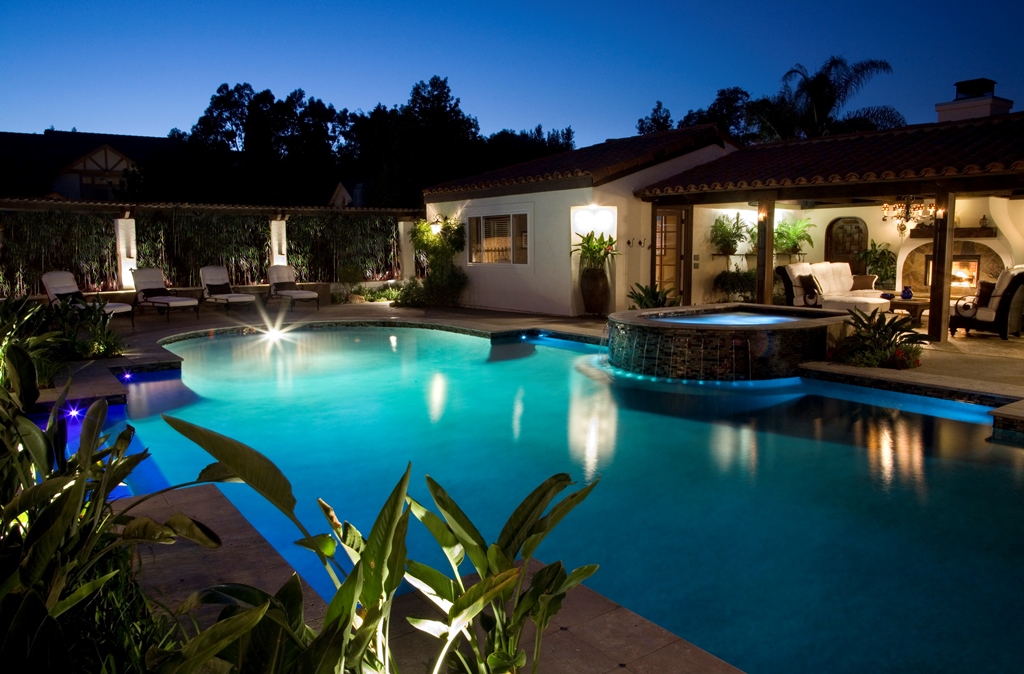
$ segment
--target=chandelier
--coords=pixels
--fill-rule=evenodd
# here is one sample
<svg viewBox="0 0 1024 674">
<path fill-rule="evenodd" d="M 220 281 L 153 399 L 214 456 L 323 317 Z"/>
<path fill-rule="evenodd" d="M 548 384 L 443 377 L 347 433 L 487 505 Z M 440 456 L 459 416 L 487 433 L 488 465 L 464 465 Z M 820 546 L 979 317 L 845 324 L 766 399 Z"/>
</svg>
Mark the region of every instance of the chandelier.
<svg viewBox="0 0 1024 674">
<path fill-rule="evenodd" d="M 882 221 L 886 223 L 890 218 L 895 222 L 897 232 L 901 239 L 906 236 L 909 227 L 918 225 L 931 226 L 935 224 L 935 219 L 943 216 L 943 209 L 936 209 L 934 203 L 926 204 L 911 195 L 905 198 L 897 197 L 901 200 L 895 203 L 883 203 L 882 208 Z"/>
</svg>

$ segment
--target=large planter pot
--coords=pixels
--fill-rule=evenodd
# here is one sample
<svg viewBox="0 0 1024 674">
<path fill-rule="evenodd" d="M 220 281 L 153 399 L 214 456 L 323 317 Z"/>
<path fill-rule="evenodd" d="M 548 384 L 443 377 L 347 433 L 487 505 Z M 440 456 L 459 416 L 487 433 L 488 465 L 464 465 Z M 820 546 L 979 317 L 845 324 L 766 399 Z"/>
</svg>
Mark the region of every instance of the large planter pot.
<svg viewBox="0 0 1024 674">
<path fill-rule="evenodd" d="M 586 269 L 581 276 L 580 283 L 584 304 L 585 313 L 602 315 L 606 314 L 610 296 L 610 287 L 606 272 L 602 269 Z"/>
</svg>

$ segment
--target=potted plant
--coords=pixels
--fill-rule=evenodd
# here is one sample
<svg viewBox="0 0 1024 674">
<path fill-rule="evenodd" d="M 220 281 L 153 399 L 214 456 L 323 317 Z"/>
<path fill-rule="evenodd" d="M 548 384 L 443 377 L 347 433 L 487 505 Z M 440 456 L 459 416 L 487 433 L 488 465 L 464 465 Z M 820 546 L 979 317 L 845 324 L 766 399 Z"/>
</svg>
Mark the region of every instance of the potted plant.
<svg viewBox="0 0 1024 674">
<path fill-rule="evenodd" d="M 613 237 L 602 234 L 598 236 L 591 232 L 585 235 L 580 235 L 581 241 L 573 246 L 573 253 L 578 252 L 580 256 L 579 261 L 580 285 L 583 297 L 585 313 L 602 315 L 606 313 L 610 295 L 610 288 L 606 269 L 612 256 L 620 254 L 614 249 L 615 241 Z"/>
<path fill-rule="evenodd" d="M 756 224 L 747 226 L 745 234 L 750 246 L 750 254 L 756 254 L 759 247 L 758 228 Z"/>
<path fill-rule="evenodd" d="M 741 215 L 737 212 L 734 219 L 724 215 L 717 217 L 712 226 L 709 235 L 711 244 L 717 247 L 722 254 L 731 255 L 736 253 L 739 243 L 745 241 L 747 236 L 747 223 L 741 219 Z"/>
<path fill-rule="evenodd" d="M 725 294 L 728 301 L 751 301 L 756 290 L 756 271 L 752 270 L 741 271 L 737 265 L 734 270 L 725 270 L 715 276 L 712 287 L 714 291 Z"/>
<path fill-rule="evenodd" d="M 779 253 L 798 254 L 802 252 L 802 244 L 805 243 L 813 247 L 813 241 L 807 229 L 815 226 L 809 218 L 795 219 L 787 218 L 776 224 L 774 239 L 775 249 Z"/>
<path fill-rule="evenodd" d="M 889 243 L 878 244 L 872 239 L 870 243 L 870 247 L 858 253 L 856 257 L 857 261 L 863 263 L 867 274 L 877 275 L 879 288 L 891 290 L 895 288 L 896 266 L 897 256 L 891 249 Z"/>
</svg>

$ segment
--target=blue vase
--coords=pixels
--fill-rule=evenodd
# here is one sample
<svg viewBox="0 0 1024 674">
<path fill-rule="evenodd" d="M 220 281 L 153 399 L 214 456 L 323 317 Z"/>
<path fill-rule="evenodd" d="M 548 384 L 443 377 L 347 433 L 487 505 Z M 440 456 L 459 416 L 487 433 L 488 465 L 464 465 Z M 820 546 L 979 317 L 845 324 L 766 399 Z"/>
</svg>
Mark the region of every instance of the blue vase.
<svg viewBox="0 0 1024 674">
<path fill-rule="evenodd" d="M 910 285 L 905 286 L 900 294 L 901 298 L 905 300 L 909 300 L 913 298 L 913 292 Z"/>
</svg>

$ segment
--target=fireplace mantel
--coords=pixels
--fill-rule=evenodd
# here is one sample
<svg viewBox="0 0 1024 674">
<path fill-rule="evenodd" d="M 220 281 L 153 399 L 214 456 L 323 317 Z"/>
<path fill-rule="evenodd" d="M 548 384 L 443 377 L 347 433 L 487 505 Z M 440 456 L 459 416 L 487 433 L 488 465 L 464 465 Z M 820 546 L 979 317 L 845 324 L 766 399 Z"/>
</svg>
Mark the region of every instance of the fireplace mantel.
<svg viewBox="0 0 1024 674">
<path fill-rule="evenodd" d="M 954 239 L 977 238 L 996 238 L 998 234 L 997 227 L 956 227 L 953 229 L 954 235 Z M 919 225 L 909 230 L 909 238 L 934 238 L 935 229 L 933 225 Z"/>
</svg>

